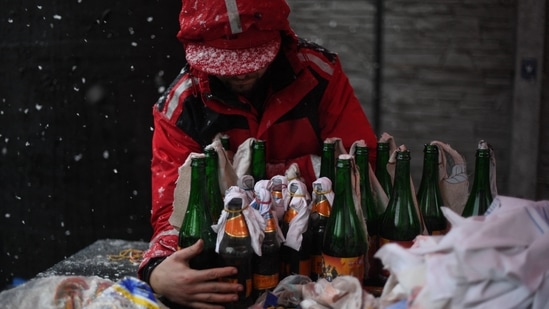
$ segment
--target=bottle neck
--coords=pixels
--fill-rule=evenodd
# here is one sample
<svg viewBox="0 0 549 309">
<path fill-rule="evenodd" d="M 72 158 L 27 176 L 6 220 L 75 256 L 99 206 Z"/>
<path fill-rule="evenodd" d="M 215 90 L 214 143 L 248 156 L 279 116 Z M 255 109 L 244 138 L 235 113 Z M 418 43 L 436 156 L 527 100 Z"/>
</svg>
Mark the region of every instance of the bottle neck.
<svg viewBox="0 0 549 309">
<path fill-rule="evenodd" d="M 334 199 L 334 203 L 333 207 L 338 209 L 333 209 L 333 211 L 340 211 L 344 208 L 348 208 L 344 211 L 350 211 L 355 212 L 353 196 L 352 195 L 351 170 L 351 160 L 347 159 L 343 160 L 339 159 L 337 162 L 336 173 L 336 177 L 334 185 L 334 192 L 337 199 Z M 339 204 L 336 207 L 336 202 Z"/>
<path fill-rule="evenodd" d="M 477 151 L 475 166 L 475 170 L 473 184 L 473 190 L 477 190 L 482 189 L 490 191 L 490 154 L 488 149 L 482 149 Z"/>
<path fill-rule="evenodd" d="M 438 153 L 425 153 L 424 158 L 423 164 L 423 168 L 421 182 L 425 184 L 425 185 L 430 184 L 437 183 L 439 174 L 438 161 Z"/>
<path fill-rule="evenodd" d="M 323 149 L 321 159 L 321 167 L 319 177 L 326 177 L 333 181 L 335 176 L 335 143 L 326 143 L 326 141 L 323 145 Z"/>
<path fill-rule="evenodd" d="M 252 152 L 251 165 L 251 173 L 254 178 L 256 182 L 260 180 L 266 179 L 266 155 L 265 142 L 261 140 L 256 140 L 253 145 Z"/>
</svg>

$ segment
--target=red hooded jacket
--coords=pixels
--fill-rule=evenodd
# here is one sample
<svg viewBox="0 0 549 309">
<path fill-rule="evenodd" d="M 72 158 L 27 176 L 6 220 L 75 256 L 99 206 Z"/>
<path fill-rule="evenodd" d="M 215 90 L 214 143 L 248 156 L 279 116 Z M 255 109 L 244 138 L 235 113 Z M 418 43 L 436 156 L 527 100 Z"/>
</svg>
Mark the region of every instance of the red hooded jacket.
<svg viewBox="0 0 549 309">
<path fill-rule="evenodd" d="M 377 139 L 363 110 L 336 55 L 315 44 L 298 39 L 290 28 L 282 32 L 283 40 L 281 50 L 262 80 L 264 90 L 252 102 L 227 90 L 216 78 L 188 67 L 184 68 L 167 91 L 153 107 L 154 124 L 152 169 L 152 204 L 151 221 L 154 232 L 149 250 L 145 252 L 144 259 L 139 268 L 139 276 L 151 258 L 168 256 L 177 249 L 177 233 L 168 221 L 172 211 L 173 195 L 179 168 L 191 152 L 203 152 L 203 148 L 211 142 L 217 133 L 229 134 L 232 150 L 236 151 L 239 145 L 250 137 L 265 140 L 267 144 L 267 161 L 271 167 L 269 177 L 282 173 L 293 162 L 297 163 L 308 186 L 317 178 L 311 164 L 311 154 L 320 155 L 324 139 L 331 137 L 340 137 L 347 151 L 353 142 L 363 139 L 372 150 L 376 148 Z M 375 166 L 375 151 L 370 151 L 370 163 Z"/>
</svg>

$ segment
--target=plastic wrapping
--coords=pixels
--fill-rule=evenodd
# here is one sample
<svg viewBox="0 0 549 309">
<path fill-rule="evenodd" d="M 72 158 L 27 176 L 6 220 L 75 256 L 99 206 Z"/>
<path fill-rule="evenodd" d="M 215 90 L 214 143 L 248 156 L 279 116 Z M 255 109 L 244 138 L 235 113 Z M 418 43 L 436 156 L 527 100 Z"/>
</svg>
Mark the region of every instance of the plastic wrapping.
<svg viewBox="0 0 549 309">
<path fill-rule="evenodd" d="M 38 278 L 6 291 L 0 292 L 1 308 L 36 309 L 34 308 L 49 309 L 79 308 L 88 309 L 117 309 L 121 308 L 130 309 L 156 309 L 161 307 L 148 285 L 144 282 L 132 277 L 126 277 L 116 282 L 95 276 L 51 276 L 53 277 Z"/>
</svg>

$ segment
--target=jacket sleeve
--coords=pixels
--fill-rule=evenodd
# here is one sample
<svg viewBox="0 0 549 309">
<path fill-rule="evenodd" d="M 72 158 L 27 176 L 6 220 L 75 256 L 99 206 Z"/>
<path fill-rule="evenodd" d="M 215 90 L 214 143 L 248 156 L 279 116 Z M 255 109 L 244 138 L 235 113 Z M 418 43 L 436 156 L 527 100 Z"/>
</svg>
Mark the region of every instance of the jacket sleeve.
<svg viewBox="0 0 549 309">
<path fill-rule="evenodd" d="M 173 205 L 175 184 L 178 177 L 178 169 L 182 165 L 189 154 L 200 149 L 199 145 L 175 125 L 175 122 L 167 118 L 163 112 L 155 106 L 153 109 L 154 127 L 154 131 L 152 139 L 152 160 L 151 164 L 152 198 L 151 223 L 153 230 L 153 235 L 148 249 L 144 253 L 144 258 L 139 267 L 138 273 L 141 277 L 144 268 L 153 259 L 170 255 L 177 250 L 177 245 L 178 233 L 168 221 L 173 211 Z"/>
<path fill-rule="evenodd" d="M 377 138 L 363 109 L 352 87 L 346 74 L 343 72 L 339 58 L 336 57 L 331 67 L 333 69 L 328 86 L 324 94 L 320 107 L 320 120 L 321 136 L 323 139 L 331 137 L 338 137 L 342 139 L 345 149 L 349 150 L 353 142 L 360 140 L 364 140 L 370 150 L 369 155 L 370 164 L 375 168 L 375 163 L 377 142 Z"/>
</svg>

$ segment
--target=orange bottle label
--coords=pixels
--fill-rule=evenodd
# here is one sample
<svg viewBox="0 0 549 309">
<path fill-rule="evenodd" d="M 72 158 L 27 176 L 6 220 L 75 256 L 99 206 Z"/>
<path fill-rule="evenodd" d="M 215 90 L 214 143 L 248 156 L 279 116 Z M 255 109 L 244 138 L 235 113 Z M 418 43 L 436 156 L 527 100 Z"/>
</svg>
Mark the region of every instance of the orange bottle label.
<svg viewBox="0 0 549 309">
<path fill-rule="evenodd" d="M 231 218 L 230 218 L 226 221 L 225 228 L 225 233 L 233 237 L 238 237 L 240 238 L 249 236 L 249 232 L 246 224 L 242 215 Z"/>
<path fill-rule="evenodd" d="M 282 199 L 283 195 L 282 196 L 282 191 L 272 191 L 272 194 L 273 198 L 278 199 Z"/>
<path fill-rule="evenodd" d="M 329 281 L 339 276 L 345 275 L 349 275 L 353 276 L 357 278 L 362 282 L 364 277 L 364 254 L 356 257 L 335 257 L 323 254 L 322 256 L 323 260 L 323 277 Z"/>
<path fill-rule="evenodd" d="M 295 216 L 297 216 L 298 212 L 293 208 L 289 207 L 284 214 L 283 220 L 288 223 L 292 221 Z"/>
<path fill-rule="evenodd" d="M 279 281 L 279 273 L 271 275 L 266 275 L 254 274 L 253 277 L 253 285 L 254 289 L 259 290 L 263 290 L 275 288 L 278 285 Z"/>
<path fill-rule="evenodd" d="M 326 199 L 322 200 L 320 202 L 313 205 L 311 212 L 316 212 L 320 215 L 325 217 L 329 217 L 331 212 L 331 207 L 329 201 Z"/>
<path fill-rule="evenodd" d="M 267 220 L 266 219 L 266 223 L 265 232 L 272 232 L 276 231 L 276 222 L 274 218 L 272 217 Z"/>
</svg>

